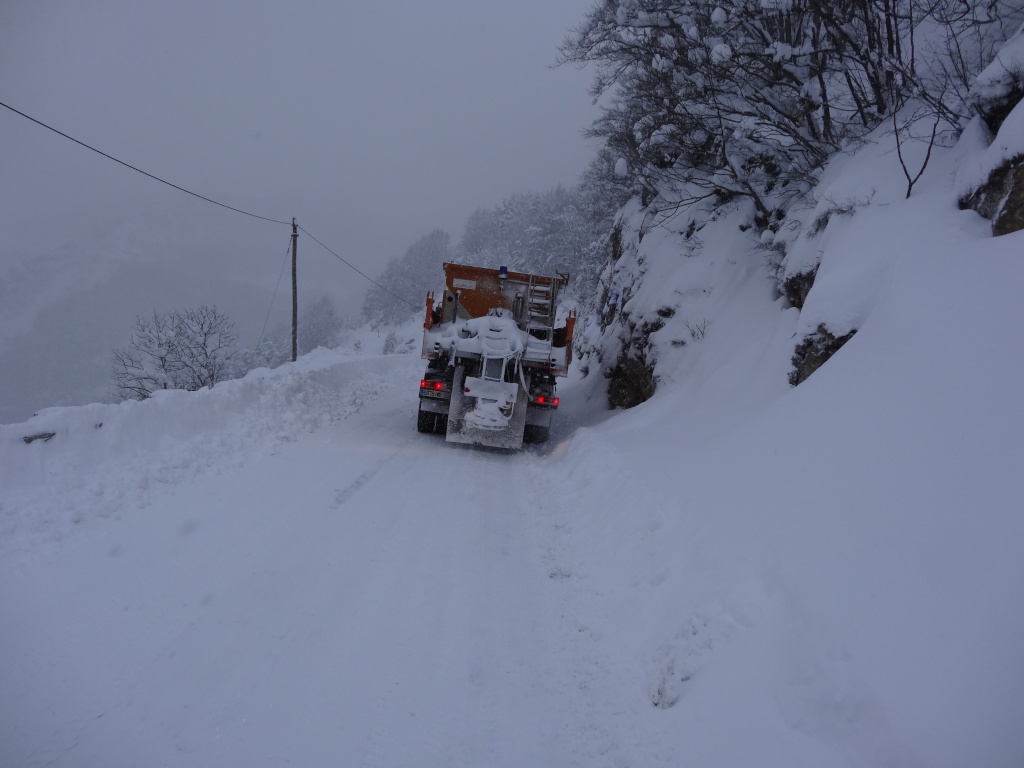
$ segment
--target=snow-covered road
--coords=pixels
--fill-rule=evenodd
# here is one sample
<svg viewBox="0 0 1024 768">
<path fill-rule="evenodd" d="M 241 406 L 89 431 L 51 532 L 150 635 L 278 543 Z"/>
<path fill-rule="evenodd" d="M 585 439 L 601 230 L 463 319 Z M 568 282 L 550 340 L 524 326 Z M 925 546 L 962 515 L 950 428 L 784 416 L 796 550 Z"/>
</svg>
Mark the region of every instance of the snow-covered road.
<svg viewBox="0 0 1024 768">
<path fill-rule="evenodd" d="M 604 719 L 593 715 L 603 695 L 589 629 L 581 619 L 565 485 L 558 476 L 557 443 L 511 455 L 452 446 L 414 429 L 418 359 L 390 357 L 377 396 L 358 413 L 292 442 L 197 468 L 181 480 L 149 494 L 146 508 L 121 514 L 115 524 L 94 520 L 81 538 L 44 548 L 3 573 L 0 594 L 6 622 L 2 740 L 12 765 L 237 765 L 468 766 L 585 764 L 616 745 Z M 565 441 L 573 428 L 563 419 L 560 431 Z"/>
</svg>

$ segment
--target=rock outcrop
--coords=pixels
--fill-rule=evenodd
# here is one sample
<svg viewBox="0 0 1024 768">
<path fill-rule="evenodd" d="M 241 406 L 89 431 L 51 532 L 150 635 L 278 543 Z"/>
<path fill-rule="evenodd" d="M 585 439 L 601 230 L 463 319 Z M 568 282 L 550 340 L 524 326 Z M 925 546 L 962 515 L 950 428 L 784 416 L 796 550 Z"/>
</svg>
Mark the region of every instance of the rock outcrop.
<svg viewBox="0 0 1024 768">
<path fill-rule="evenodd" d="M 794 386 L 804 381 L 819 368 L 856 334 L 856 330 L 852 330 L 843 336 L 837 337 L 823 324 L 819 325 L 815 332 L 805 337 L 803 341 L 796 347 L 792 359 L 793 369 L 789 375 L 789 383 Z"/>
<path fill-rule="evenodd" d="M 1005 44 L 994 60 L 978 77 L 972 86 L 969 97 L 971 107 L 984 123 L 991 140 L 985 163 L 984 176 L 971 190 L 960 198 L 960 207 L 973 209 L 992 222 L 993 235 L 998 236 L 1024 229 L 1024 136 L 1024 106 L 1020 105 L 1024 97 L 1024 34 L 1019 33 Z"/>
</svg>

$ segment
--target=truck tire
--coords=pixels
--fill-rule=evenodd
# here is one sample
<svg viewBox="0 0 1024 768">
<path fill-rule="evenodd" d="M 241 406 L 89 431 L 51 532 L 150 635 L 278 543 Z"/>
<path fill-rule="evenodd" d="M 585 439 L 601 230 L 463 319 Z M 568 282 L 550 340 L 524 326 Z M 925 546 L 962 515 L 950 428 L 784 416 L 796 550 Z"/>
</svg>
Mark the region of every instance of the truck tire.
<svg viewBox="0 0 1024 768">
<path fill-rule="evenodd" d="M 431 412 L 425 412 L 421 409 L 419 409 L 417 419 L 417 430 L 421 433 L 431 433 L 435 431 L 436 414 Z"/>
</svg>

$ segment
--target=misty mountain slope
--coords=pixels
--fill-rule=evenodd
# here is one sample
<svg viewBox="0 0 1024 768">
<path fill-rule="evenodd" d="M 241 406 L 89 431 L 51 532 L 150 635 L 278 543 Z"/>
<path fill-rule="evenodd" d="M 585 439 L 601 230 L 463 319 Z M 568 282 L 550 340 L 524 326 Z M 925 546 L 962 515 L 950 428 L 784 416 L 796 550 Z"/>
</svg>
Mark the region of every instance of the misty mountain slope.
<svg viewBox="0 0 1024 768">
<path fill-rule="evenodd" d="M 0 513 L 3 523 L 0 611 L 11 630 L 0 635 L 0 743 L 5 763 L 20 765 L 540 765 L 1018 766 L 1024 751 L 1019 725 L 1024 708 L 1024 564 L 1019 556 L 1024 366 L 1016 352 L 1024 329 L 1017 288 L 1024 278 L 1020 234 L 992 239 L 979 216 L 957 210 L 951 182 L 956 156 L 943 153 L 908 202 L 895 195 L 855 211 L 823 256 L 817 289 L 858 309 L 859 331 L 830 361 L 794 390 L 784 381 L 802 318 L 773 296 L 763 260 L 736 246 L 736 228 L 725 219 L 702 229 L 703 252 L 688 257 L 670 230 L 645 233 L 645 284 L 634 310 L 652 314 L 678 294 L 658 340 L 660 384 L 653 398 L 629 412 L 601 410 L 604 382 L 596 370 L 561 387 L 560 424 L 550 445 L 509 455 L 457 448 L 414 430 L 419 361 L 409 355 L 355 357 L 326 352 L 199 393 L 169 393 L 144 403 L 48 410 L 25 424 L 0 427 Z M 57 431 L 51 442 L 21 443 L 22 434 Z M 849 164 L 869 170 L 885 147 Z M 844 243 L 875 244 L 870 259 Z M 701 338 L 680 334 L 707 319 Z"/>
<path fill-rule="evenodd" d="M 20 422 L 44 407 L 115 400 L 111 377 L 113 349 L 127 347 L 137 317 L 151 318 L 154 313 L 214 304 L 234 322 L 241 347 L 254 345 L 270 309 L 273 287 L 280 273 L 288 242 L 288 236 L 213 226 L 172 210 L 149 211 L 144 223 L 127 220 L 105 232 L 80 235 L 81 246 L 68 244 L 24 258 L 0 260 L 0 423 Z M 282 320 L 288 301 L 280 293 L 275 301 L 276 311 L 269 327 Z M 244 269 L 231 263 L 242 260 Z"/>
</svg>

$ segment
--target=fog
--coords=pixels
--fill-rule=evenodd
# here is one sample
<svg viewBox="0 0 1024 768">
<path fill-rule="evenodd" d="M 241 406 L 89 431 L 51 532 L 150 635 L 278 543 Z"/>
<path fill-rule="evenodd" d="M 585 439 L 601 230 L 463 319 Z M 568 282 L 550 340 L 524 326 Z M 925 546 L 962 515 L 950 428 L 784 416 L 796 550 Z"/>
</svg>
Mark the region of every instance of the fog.
<svg viewBox="0 0 1024 768">
<path fill-rule="evenodd" d="M 0 6 L 0 101 L 127 163 L 228 206 L 300 225 L 371 277 L 422 234 L 441 226 L 457 240 L 468 214 L 516 193 L 575 183 L 594 150 L 581 134 L 597 114 L 588 93 L 589 72 L 554 65 L 558 43 L 588 9 L 591 1 L 492 3 L 449 0 L 428 4 L 406 0 L 375 3 L 163 2 L 44 0 Z M 198 303 L 215 303 L 235 320 L 241 344 L 254 343 L 266 318 L 288 246 L 290 227 L 231 212 L 146 178 L 0 107 L 0 423 L 23 419 L 37 408 L 108 397 L 109 350 L 125 343 L 135 316 Z M 299 300 L 328 292 L 345 314 L 356 315 L 367 282 L 309 239 L 299 236 Z M 269 312 L 271 325 L 287 319 L 287 280 Z"/>
</svg>

